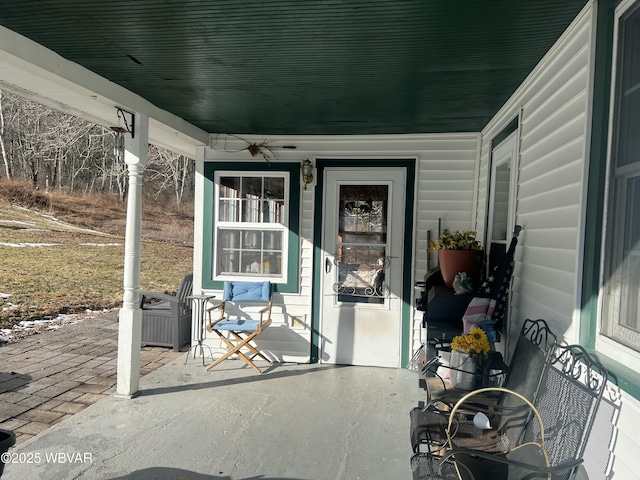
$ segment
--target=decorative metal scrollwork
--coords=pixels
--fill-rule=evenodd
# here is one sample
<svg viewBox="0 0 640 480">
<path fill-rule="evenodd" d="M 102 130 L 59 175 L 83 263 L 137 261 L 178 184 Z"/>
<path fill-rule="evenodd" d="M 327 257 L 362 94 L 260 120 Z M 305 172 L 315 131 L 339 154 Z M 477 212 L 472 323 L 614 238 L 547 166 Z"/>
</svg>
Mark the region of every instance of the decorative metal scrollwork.
<svg viewBox="0 0 640 480">
<path fill-rule="evenodd" d="M 358 268 L 349 268 L 348 264 L 339 260 L 334 263 L 339 267 L 338 275 L 339 281 L 333 284 L 334 294 L 365 297 L 384 298 L 388 297 L 390 293 L 385 283 L 385 271 L 389 264 L 389 257 L 379 257 L 374 264 L 358 264 Z"/>
<path fill-rule="evenodd" d="M 592 391 L 594 395 L 602 395 L 608 380 L 609 374 L 605 367 L 588 354 L 584 347 L 577 345 L 569 345 L 567 346 L 557 346 L 550 361 L 554 364 L 566 375 L 584 384 Z"/>
<path fill-rule="evenodd" d="M 525 321 L 521 335 L 524 337 L 529 339 L 533 343 L 546 351 L 549 345 L 556 343 L 557 339 L 555 335 L 550 330 L 547 323 L 543 319 L 533 320 L 529 319 Z"/>
</svg>

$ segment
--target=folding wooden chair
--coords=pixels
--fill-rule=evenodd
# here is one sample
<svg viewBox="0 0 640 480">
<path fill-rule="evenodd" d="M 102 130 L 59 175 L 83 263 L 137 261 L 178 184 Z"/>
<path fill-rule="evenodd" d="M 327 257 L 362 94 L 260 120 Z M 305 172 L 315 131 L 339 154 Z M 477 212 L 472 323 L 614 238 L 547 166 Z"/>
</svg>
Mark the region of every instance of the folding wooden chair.
<svg viewBox="0 0 640 480">
<path fill-rule="evenodd" d="M 226 359 L 235 354 L 257 372 L 261 373 L 260 369 L 252 361 L 256 356 L 271 364 L 271 362 L 250 343 L 266 328 L 271 324 L 272 290 L 270 282 L 226 282 L 224 288 L 223 299 L 222 303 L 208 309 L 209 320 L 206 328 L 208 332 L 216 333 L 224 343 L 227 349 L 223 356 L 215 361 L 206 368 L 207 372 Z M 240 303 L 256 305 L 267 303 L 265 307 L 255 314 L 260 316 L 256 320 L 240 309 Z M 218 319 L 212 321 L 212 312 L 216 310 L 220 310 L 220 315 Z M 241 350 L 242 348 L 251 352 L 250 356 L 245 355 Z M 236 311 L 230 312 L 232 305 L 236 307 Z"/>
</svg>

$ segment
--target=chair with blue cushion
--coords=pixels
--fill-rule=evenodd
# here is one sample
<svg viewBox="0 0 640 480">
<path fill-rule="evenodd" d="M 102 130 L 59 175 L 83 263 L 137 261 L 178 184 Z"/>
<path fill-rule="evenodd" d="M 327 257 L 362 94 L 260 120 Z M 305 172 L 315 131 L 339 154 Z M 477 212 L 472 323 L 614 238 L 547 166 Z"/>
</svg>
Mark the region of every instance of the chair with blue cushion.
<svg viewBox="0 0 640 480">
<path fill-rule="evenodd" d="M 206 368 L 210 370 L 226 359 L 235 354 L 257 372 L 261 373 L 260 369 L 252 361 L 255 357 L 259 357 L 268 363 L 272 363 L 250 343 L 271 324 L 272 292 L 272 285 L 268 282 L 226 282 L 224 288 L 223 301 L 208 310 L 208 323 L 206 328 L 208 332 L 217 334 L 227 347 L 227 351 L 222 356 Z M 240 307 L 246 305 L 260 305 L 265 304 L 267 305 L 255 314 L 247 314 Z M 212 312 L 217 310 L 221 311 L 219 317 L 214 321 Z M 242 349 L 250 351 L 246 355 Z M 253 319 L 253 315 L 260 316 Z"/>
</svg>

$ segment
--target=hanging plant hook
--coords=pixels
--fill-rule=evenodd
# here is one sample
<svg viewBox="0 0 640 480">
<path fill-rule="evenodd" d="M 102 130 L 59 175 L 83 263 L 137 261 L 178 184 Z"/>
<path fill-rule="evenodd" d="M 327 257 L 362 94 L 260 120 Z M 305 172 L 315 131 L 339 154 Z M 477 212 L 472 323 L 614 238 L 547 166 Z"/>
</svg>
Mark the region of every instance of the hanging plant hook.
<svg viewBox="0 0 640 480">
<path fill-rule="evenodd" d="M 118 125 L 110 128 L 117 133 L 130 133 L 132 138 L 135 138 L 135 129 L 134 125 L 135 119 L 135 114 L 131 112 L 126 111 L 119 107 L 116 107 L 117 115 L 118 119 Z M 129 125 L 126 114 L 131 115 L 131 125 Z M 124 127 L 119 124 L 121 119 L 124 123 Z"/>
</svg>

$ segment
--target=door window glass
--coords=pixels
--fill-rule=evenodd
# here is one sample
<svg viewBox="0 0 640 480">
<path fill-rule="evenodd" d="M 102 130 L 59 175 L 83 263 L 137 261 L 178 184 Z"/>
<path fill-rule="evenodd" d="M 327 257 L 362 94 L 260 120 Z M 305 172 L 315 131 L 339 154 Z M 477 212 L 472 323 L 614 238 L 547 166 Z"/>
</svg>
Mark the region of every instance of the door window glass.
<svg viewBox="0 0 640 480">
<path fill-rule="evenodd" d="M 389 185 L 341 185 L 339 189 L 339 219 L 336 262 L 337 279 L 333 289 L 338 295 L 338 301 L 349 303 L 383 303 L 387 293 L 385 282 L 385 272 L 388 261 L 388 205 Z"/>
<path fill-rule="evenodd" d="M 492 271 L 494 266 L 500 264 L 506 252 L 507 244 L 507 240 L 511 238 L 508 235 L 509 222 L 510 190 L 510 184 L 511 174 L 510 170 L 511 162 L 507 161 L 496 167 L 494 173 L 495 182 L 493 192 L 493 214 L 489 255 L 488 262 L 488 271 Z"/>
</svg>

